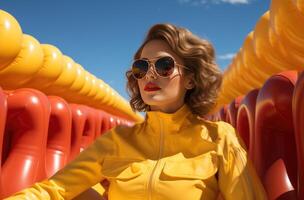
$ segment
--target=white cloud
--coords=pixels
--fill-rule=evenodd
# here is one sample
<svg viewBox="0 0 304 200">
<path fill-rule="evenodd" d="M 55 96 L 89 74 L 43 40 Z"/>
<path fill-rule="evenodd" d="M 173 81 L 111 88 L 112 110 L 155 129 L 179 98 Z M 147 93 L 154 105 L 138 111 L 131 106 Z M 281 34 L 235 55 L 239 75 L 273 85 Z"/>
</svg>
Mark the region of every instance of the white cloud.
<svg viewBox="0 0 304 200">
<path fill-rule="evenodd" d="M 235 5 L 238 4 L 247 4 L 252 3 L 250 2 L 254 0 L 178 0 L 179 3 L 184 4 L 188 4 L 196 6 L 200 5 L 211 4 L 222 4 L 222 3 Z"/>
<path fill-rule="evenodd" d="M 237 4 L 248 4 L 251 2 L 248 0 L 220 0 L 224 3 Z"/>
<path fill-rule="evenodd" d="M 218 58 L 220 60 L 228 60 L 232 59 L 235 55 L 234 53 L 226 53 L 228 54 L 219 55 Z"/>
</svg>

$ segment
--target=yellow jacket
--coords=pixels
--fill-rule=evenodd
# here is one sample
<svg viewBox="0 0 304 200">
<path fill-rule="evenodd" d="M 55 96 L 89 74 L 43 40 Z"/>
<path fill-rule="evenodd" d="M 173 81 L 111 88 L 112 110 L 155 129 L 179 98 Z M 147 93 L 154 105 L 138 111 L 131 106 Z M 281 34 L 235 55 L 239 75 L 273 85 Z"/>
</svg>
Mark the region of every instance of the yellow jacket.
<svg viewBox="0 0 304 200">
<path fill-rule="evenodd" d="M 49 179 L 36 184 L 31 187 L 17 193 L 9 199 L 56 199 L 71 199 L 88 188 L 96 184 L 105 178 L 110 181 L 110 187 L 108 192 L 110 200 L 128 199 L 133 200 L 210 200 L 216 199 L 220 192 L 226 200 L 265 200 L 266 196 L 262 186 L 256 175 L 255 171 L 247 160 L 246 151 L 240 146 L 234 128 L 225 122 L 213 122 L 199 118 L 191 113 L 188 106 L 184 105 L 177 112 L 170 114 L 154 111 L 147 112 L 146 120 L 131 127 L 119 126 L 100 137 L 89 147 L 85 150 L 72 162 Z"/>
</svg>

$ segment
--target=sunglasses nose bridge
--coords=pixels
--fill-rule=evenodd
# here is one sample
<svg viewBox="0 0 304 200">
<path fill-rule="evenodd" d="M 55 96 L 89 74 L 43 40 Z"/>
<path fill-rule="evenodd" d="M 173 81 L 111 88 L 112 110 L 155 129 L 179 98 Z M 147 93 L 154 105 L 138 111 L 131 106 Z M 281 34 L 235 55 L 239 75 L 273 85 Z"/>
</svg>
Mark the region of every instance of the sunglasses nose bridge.
<svg viewBox="0 0 304 200">
<path fill-rule="evenodd" d="M 154 80 L 157 76 L 156 71 L 155 72 L 155 67 L 154 63 L 150 62 L 149 63 L 148 71 L 147 71 L 145 76 L 146 78 L 152 76 Z"/>
</svg>

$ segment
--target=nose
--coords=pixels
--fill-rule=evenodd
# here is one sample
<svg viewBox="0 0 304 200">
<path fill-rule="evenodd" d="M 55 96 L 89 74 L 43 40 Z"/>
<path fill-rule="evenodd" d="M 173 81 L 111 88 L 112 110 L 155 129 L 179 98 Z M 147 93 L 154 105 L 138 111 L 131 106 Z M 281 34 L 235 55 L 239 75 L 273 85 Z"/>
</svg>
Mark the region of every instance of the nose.
<svg viewBox="0 0 304 200">
<path fill-rule="evenodd" d="M 147 78 L 145 79 L 156 79 L 157 77 L 156 73 L 153 68 L 152 65 L 151 65 L 148 70 L 145 77 Z"/>
</svg>

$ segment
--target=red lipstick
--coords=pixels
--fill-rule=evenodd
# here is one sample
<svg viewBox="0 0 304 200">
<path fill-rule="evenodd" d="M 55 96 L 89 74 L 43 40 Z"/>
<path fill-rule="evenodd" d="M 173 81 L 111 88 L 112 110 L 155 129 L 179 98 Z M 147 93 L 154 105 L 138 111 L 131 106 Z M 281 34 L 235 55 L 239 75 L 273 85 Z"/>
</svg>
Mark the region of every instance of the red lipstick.
<svg viewBox="0 0 304 200">
<path fill-rule="evenodd" d="M 144 90 L 147 91 L 156 91 L 162 89 L 155 84 L 156 83 L 149 82 L 145 85 Z"/>
</svg>

